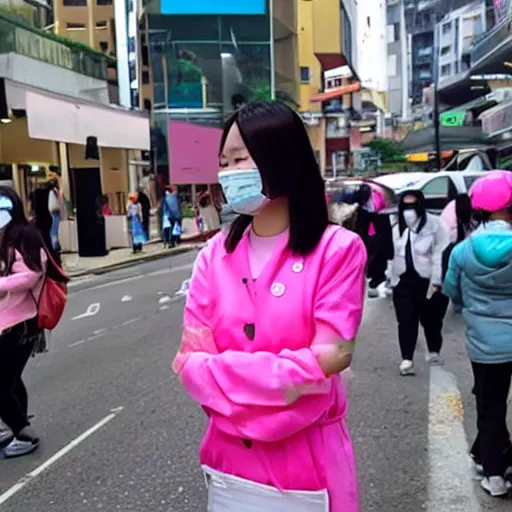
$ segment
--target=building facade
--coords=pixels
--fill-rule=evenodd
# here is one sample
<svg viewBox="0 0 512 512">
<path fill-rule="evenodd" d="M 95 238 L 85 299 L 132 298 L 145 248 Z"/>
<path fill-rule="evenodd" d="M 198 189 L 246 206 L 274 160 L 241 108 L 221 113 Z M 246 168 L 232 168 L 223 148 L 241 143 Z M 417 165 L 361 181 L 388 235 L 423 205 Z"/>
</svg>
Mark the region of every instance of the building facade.
<svg viewBox="0 0 512 512">
<path fill-rule="evenodd" d="M 469 68 L 468 62 L 462 57 L 469 49 L 486 30 L 487 17 L 486 4 L 484 0 L 478 1 L 449 12 L 444 17 L 436 26 L 438 42 L 438 74 L 440 86 L 447 79 L 466 72 Z"/>
<path fill-rule="evenodd" d="M 113 59 L 103 52 L 89 47 L 83 43 L 49 33 L 14 15 L 0 7 L 0 165 L 3 182 L 9 182 L 19 193 L 28 212 L 31 194 L 47 180 L 50 172 L 58 175 L 69 215 L 76 219 L 63 221 L 62 243 L 64 250 L 83 250 L 82 254 L 86 254 L 89 241 L 98 235 L 87 232 L 89 224 L 83 219 L 97 219 L 97 201 L 101 195 L 108 195 L 112 209 L 121 225 L 113 230 L 123 233 L 122 224 L 125 220 L 126 195 L 137 185 L 131 178 L 134 172 L 132 162 L 141 151 L 149 149 L 149 122 L 145 115 L 110 105 L 109 66 Z M 83 230 L 77 228 L 77 218 L 82 222 Z"/>
<path fill-rule="evenodd" d="M 178 154 L 183 146 L 190 143 L 183 137 L 193 137 L 194 130 L 175 130 L 172 123 L 189 123 L 195 129 L 199 143 L 210 146 L 214 138 L 218 142 L 223 119 L 239 106 L 249 101 L 279 98 L 297 107 L 299 99 L 299 70 L 297 58 L 296 3 L 285 0 L 252 0 L 244 2 L 222 0 L 213 4 L 206 0 L 194 0 L 181 4 L 167 0 L 148 5 L 139 25 L 139 57 L 141 64 L 138 78 L 140 108 L 151 112 L 153 123 L 153 157 L 160 173 L 167 172 L 172 182 L 178 184 L 202 184 L 215 183 L 218 165 L 216 152 L 211 155 L 209 161 L 195 159 L 197 151 L 189 154 L 185 160 Z"/>
<path fill-rule="evenodd" d="M 358 58 L 354 35 L 357 31 L 357 17 L 356 1 L 342 1 L 341 8 L 338 0 L 299 0 L 297 25 L 300 71 L 301 75 L 300 96 L 300 111 L 305 122 L 323 175 L 327 177 L 333 176 L 337 171 L 343 172 L 350 166 L 352 151 L 360 146 L 359 129 L 350 125 L 355 111 L 360 109 L 360 82 L 354 66 Z"/>
</svg>

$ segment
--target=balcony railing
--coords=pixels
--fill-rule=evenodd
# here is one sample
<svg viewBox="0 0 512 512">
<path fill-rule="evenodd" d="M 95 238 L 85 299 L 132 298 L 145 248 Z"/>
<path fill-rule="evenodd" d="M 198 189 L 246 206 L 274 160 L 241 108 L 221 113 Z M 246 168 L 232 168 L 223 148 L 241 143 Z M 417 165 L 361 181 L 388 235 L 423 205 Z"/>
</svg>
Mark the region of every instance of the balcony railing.
<svg viewBox="0 0 512 512">
<path fill-rule="evenodd" d="M 29 26 L 25 27 L 20 23 L 11 19 L 0 12 L 0 54 L 14 53 L 28 57 L 77 72 L 88 76 L 103 80 L 107 80 L 107 57 L 93 50 L 88 51 L 80 44 L 72 41 L 63 42 L 56 36 L 42 32 Z"/>
<path fill-rule="evenodd" d="M 487 55 L 505 40 L 512 37 L 512 13 L 498 25 L 496 26 L 490 31 L 477 38 L 473 44 L 468 50 L 471 55 L 471 63 L 475 64 Z"/>
</svg>

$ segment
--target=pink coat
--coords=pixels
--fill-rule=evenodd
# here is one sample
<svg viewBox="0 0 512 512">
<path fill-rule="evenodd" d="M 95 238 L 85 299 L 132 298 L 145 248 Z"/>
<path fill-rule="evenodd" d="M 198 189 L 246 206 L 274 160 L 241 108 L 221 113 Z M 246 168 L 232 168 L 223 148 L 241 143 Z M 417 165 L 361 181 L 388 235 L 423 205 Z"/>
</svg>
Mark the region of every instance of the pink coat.
<svg viewBox="0 0 512 512">
<path fill-rule="evenodd" d="M 0 333 L 5 330 L 27 320 L 35 317 L 37 313 L 36 300 L 34 297 L 39 297 L 43 274 L 35 272 L 28 268 L 25 263 L 21 254 L 16 251 L 11 274 L 4 276 L 0 276 Z M 46 255 L 42 254 L 42 259 L 44 265 L 46 261 Z"/>
<path fill-rule="evenodd" d="M 204 409 L 209 418 L 209 425 L 200 450 L 201 463 L 220 471 L 285 490 L 329 490 L 331 512 L 358 512 L 358 501 L 355 462 L 350 438 L 344 420 L 347 409 L 345 389 L 339 375 L 326 379 L 317 361 L 325 328 L 343 340 L 354 340 L 361 322 L 364 298 L 364 271 L 367 257 L 363 243 L 355 234 L 337 226 L 330 226 L 315 250 L 306 257 L 295 256 L 286 248 L 287 240 L 283 240 L 257 281 L 250 280 L 248 232 L 243 238 L 234 252 L 228 255 L 224 248 L 224 234 L 216 236 L 198 256 L 186 304 L 182 345 L 173 365 L 187 391 Z"/>
</svg>

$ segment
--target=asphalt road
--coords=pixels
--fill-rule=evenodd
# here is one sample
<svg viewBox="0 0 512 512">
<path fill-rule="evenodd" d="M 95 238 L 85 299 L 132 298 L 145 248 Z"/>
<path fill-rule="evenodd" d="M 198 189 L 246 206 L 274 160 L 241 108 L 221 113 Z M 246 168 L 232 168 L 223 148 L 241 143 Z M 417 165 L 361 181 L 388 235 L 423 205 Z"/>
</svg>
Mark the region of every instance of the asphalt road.
<svg viewBox="0 0 512 512">
<path fill-rule="evenodd" d="M 43 439 L 39 452 L 16 460 L 0 460 L 0 512 L 90 512 L 95 510 L 150 512 L 198 512 L 206 509 L 206 493 L 196 454 L 205 424 L 203 412 L 187 398 L 169 367 L 178 344 L 184 299 L 175 293 L 190 276 L 194 255 L 190 253 L 74 282 L 64 320 L 51 339 L 51 352 L 30 361 L 26 376 L 35 426 Z M 474 408 L 471 393 L 471 377 L 464 350 L 461 319 L 449 312 L 446 323 L 445 368 L 430 375 L 424 361 L 423 342 L 417 357 L 418 377 L 405 379 L 397 376 L 398 353 L 393 312 L 388 299 L 368 301 L 349 388 L 351 406 L 348 421 L 357 451 L 362 512 L 414 512 L 423 510 L 472 512 L 510 510 L 510 502 L 485 497 L 471 477 L 465 442 L 474 436 Z M 459 389 L 465 408 L 464 415 L 457 406 Z"/>
</svg>

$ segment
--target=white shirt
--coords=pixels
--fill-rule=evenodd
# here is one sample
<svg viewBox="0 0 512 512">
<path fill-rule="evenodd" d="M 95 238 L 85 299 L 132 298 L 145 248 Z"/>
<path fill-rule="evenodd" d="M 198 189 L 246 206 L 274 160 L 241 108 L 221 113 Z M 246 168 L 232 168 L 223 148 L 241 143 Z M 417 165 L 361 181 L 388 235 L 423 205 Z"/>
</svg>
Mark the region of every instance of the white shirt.
<svg viewBox="0 0 512 512">
<path fill-rule="evenodd" d="M 442 260 L 443 252 L 449 244 L 449 238 L 445 227 L 438 217 L 427 213 L 427 221 L 419 233 L 408 228 L 400 235 L 398 223 L 393 227 L 394 259 L 389 262 L 388 270 L 391 286 L 394 287 L 399 283 L 401 276 L 407 271 L 406 262 L 406 246 L 410 233 L 411 241 L 411 250 L 414 267 L 417 272 L 422 278 L 429 279 L 432 286 L 440 286 L 442 283 Z"/>
</svg>

